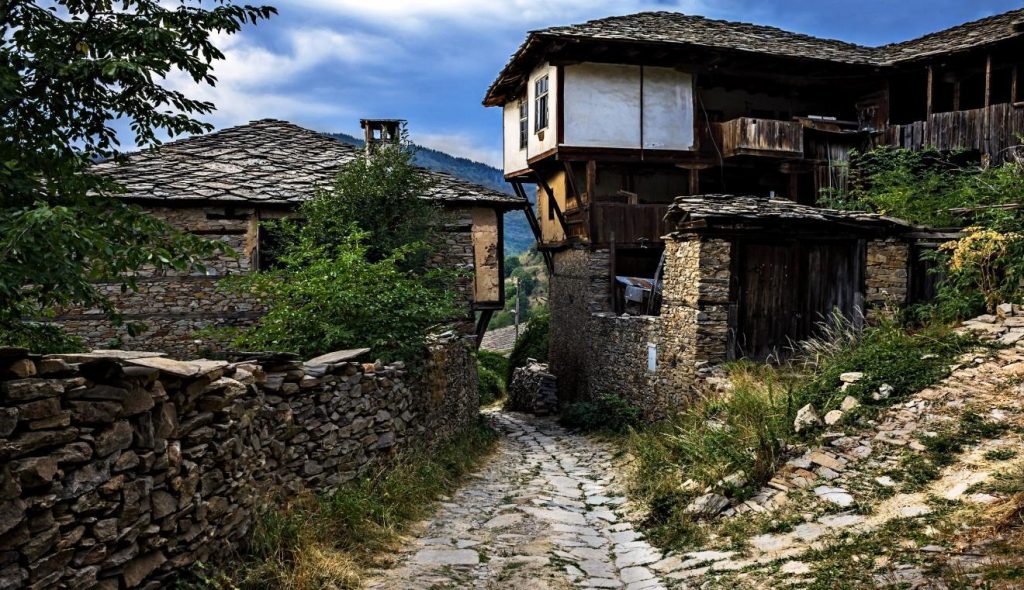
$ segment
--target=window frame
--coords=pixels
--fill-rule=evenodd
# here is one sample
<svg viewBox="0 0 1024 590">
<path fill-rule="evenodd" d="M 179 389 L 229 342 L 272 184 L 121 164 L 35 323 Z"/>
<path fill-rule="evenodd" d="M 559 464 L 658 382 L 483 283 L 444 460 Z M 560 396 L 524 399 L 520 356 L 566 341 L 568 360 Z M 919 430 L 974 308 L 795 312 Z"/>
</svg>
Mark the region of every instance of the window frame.
<svg viewBox="0 0 1024 590">
<path fill-rule="evenodd" d="M 524 97 L 519 100 L 518 109 L 519 107 L 519 148 L 521 151 L 527 149 L 529 137 L 529 101 Z"/>
<path fill-rule="evenodd" d="M 534 81 L 534 104 L 535 118 L 534 133 L 539 133 L 549 127 L 549 115 L 550 107 L 549 103 L 550 89 L 550 81 L 548 73 Z"/>
</svg>

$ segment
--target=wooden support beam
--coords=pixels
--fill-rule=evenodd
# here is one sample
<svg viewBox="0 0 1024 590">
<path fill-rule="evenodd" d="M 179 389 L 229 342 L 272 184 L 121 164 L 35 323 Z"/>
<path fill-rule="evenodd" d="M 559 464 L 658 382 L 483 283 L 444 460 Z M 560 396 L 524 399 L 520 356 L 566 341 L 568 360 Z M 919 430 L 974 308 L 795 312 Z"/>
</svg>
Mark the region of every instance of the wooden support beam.
<svg viewBox="0 0 1024 590">
<path fill-rule="evenodd" d="M 551 211 L 553 211 L 566 237 L 569 238 L 569 230 L 567 222 L 559 204 L 552 189 L 540 174 L 536 174 L 537 183 L 544 191 L 547 199 L 547 203 Z"/>
<path fill-rule="evenodd" d="M 1018 86 L 1019 66 L 1014 64 L 1012 71 L 1011 88 L 1011 104 L 1016 104 L 1020 99 L 1018 93 Z"/>
<path fill-rule="evenodd" d="M 960 109 L 961 99 L 961 82 L 958 78 L 954 83 L 953 111 L 958 111 L 962 109 Z"/>
<path fill-rule="evenodd" d="M 543 246 L 543 241 L 542 231 L 535 211 L 532 206 L 527 206 L 524 211 L 538 246 Z M 522 198 L 528 201 L 526 191 L 521 182 L 517 181 L 512 182 L 514 192 Z M 553 260 L 549 251 L 539 249 L 543 257 L 549 273 L 553 273 Z"/>
<path fill-rule="evenodd" d="M 609 311 L 615 312 L 615 300 L 616 278 L 616 235 L 614 231 L 610 232 L 609 255 Z"/>
<path fill-rule="evenodd" d="M 596 200 L 597 168 L 597 164 L 595 160 L 588 160 L 586 164 L 586 176 L 585 180 L 586 186 L 586 199 L 587 203 L 586 216 L 586 225 L 588 229 L 588 237 L 592 240 L 593 236 L 597 236 L 597 229 L 595 226 L 595 216 L 593 210 Z"/>
<path fill-rule="evenodd" d="M 929 118 L 933 113 L 933 102 L 934 80 L 934 69 L 932 65 L 929 65 L 927 69 L 927 99 L 926 114 Z"/>
<path fill-rule="evenodd" d="M 699 180 L 700 174 L 700 169 L 689 169 L 689 195 L 698 195 L 700 192 L 700 184 Z"/>
<path fill-rule="evenodd" d="M 580 193 L 578 190 L 574 172 L 572 168 L 571 162 L 562 160 L 563 166 L 566 174 L 569 191 L 577 201 L 578 204 L 582 204 L 582 198 Z"/>
<path fill-rule="evenodd" d="M 476 329 L 476 349 L 479 350 L 485 333 L 486 333 L 487 327 L 494 314 L 494 310 L 487 309 L 480 311 L 480 315 L 477 322 Z"/>
<path fill-rule="evenodd" d="M 985 93 L 985 101 L 984 105 L 987 109 L 991 104 L 992 70 L 992 57 L 990 53 L 986 57 Z"/>
</svg>

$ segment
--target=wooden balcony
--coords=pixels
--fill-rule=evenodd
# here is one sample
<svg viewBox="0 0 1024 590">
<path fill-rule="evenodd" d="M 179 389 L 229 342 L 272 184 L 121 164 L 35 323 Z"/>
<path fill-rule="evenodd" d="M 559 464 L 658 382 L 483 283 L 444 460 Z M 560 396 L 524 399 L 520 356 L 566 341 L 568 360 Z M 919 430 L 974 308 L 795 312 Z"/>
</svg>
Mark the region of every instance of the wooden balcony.
<svg viewBox="0 0 1024 590">
<path fill-rule="evenodd" d="M 998 104 L 985 108 L 939 113 L 935 113 L 925 120 L 903 125 L 893 125 L 875 135 L 874 144 L 918 150 L 930 147 L 943 151 L 964 150 L 977 151 L 991 156 L 993 163 L 1001 163 L 1011 156 L 1012 148 L 1020 144 L 1018 136 L 1024 134 L 1024 103 L 1011 104 Z"/>
<path fill-rule="evenodd" d="M 597 202 L 567 211 L 565 215 L 570 237 L 588 241 L 593 244 L 607 245 L 611 243 L 613 233 L 615 242 L 620 245 L 648 245 L 662 242 L 662 236 L 669 232 L 665 218 L 669 205 L 651 204 L 633 204 L 610 202 Z"/>
<path fill-rule="evenodd" d="M 712 133 L 725 159 L 740 156 L 750 156 L 784 158 L 802 158 L 804 154 L 803 125 L 799 122 L 744 117 L 724 122 L 712 124 Z"/>
</svg>

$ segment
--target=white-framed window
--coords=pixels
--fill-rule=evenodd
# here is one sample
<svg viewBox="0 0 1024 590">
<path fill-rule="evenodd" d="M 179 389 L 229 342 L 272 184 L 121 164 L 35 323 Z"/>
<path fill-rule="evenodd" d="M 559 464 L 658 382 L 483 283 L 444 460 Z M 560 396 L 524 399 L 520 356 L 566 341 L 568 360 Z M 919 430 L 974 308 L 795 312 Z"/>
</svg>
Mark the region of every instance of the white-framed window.
<svg viewBox="0 0 1024 590">
<path fill-rule="evenodd" d="M 547 128 L 549 120 L 549 77 L 546 75 L 535 81 L 535 97 L 534 101 L 535 109 L 535 133 Z"/>
<path fill-rule="evenodd" d="M 528 102 L 525 97 L 519 100 L 519 144 L 520 150 L 525 150 L 528 144 L 529 124 L 528 126 L 529 106 Z"/>
</svg>

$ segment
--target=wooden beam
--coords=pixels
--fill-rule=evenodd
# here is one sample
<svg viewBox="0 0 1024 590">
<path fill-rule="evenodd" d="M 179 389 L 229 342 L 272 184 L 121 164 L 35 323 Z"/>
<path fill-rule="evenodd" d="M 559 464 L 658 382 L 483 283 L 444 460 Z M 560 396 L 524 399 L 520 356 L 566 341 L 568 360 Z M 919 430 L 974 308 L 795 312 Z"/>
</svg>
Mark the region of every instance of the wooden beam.
<svg viewBox="0 0 1024 590">
<path fill-rule="evenodd" d="M 610 232 L 609 257 L 609 311 L 615 312 L 616 266 L 616 236 L 614 231 Z"/>
<path fill-rule="evenodd" d="M 698 195 L 700 192 L 700 184 L 699 180 L 700 174 L 700 169 L 689 169 L 689 195 Z"/>
<path fill-rule="evenodd" d="M 1011 88 L 1011 104 L 1017 103 L 1019 99 L 1018 94 L 1018 86 L 1019 66 L 1014 64 L 1012 71 Z"/>
<path fill-rule="evenodd" d="M 582 197 L 578 190 L 573 169 L 571 163 L 568 161 L 563 161 L 563 166 L 566 174 L 569 190 L 580 205 L 583 202 Z"/>
<path fill-rule="evenodd" d="M 564 234 L 568 238 L 570 233 L 567 222 L 552 189 L 539 173 L 536 177 L 538 185 L 543 189 L 546 195 L 548 205 L 553 212 L 563 230 Z"/>
<path fill-rule="evenodd" d="M 958 78 L 954 83 L 953 111 L 959 111 L 961 102 L 961 82 Z"/>
<path fill-rule="evenodd" d="M 990 53 L 986 57 L 986 62 L 985 93 L 985 101 L 984 105 L 987 109 L 991 105 L 992 69 L 992 57 Z"/>
<path fill-rule="evenodd" d="M 476 327 L 476 349 L 479 350 L 488 325 L 494 314 L 494 310 L 490 309 L 485 309 L 480 312 Z"/>
<path fill-rule="evenodd" d="M 927 100 L 926 113 L 927 117 L 931 116 L 933 112 L 933 95 L 934 69 L 932 65 L 929 65 L 927 69 Z"/>
</svg>

